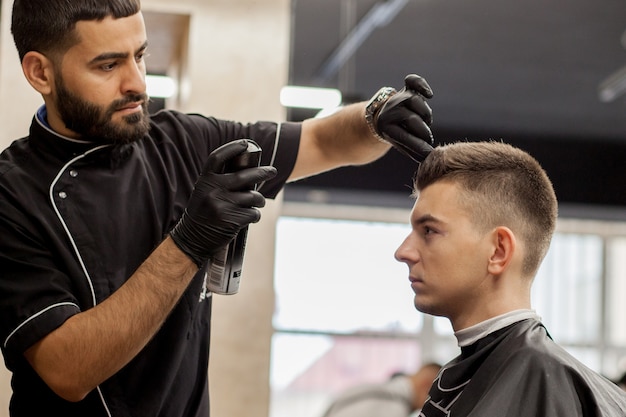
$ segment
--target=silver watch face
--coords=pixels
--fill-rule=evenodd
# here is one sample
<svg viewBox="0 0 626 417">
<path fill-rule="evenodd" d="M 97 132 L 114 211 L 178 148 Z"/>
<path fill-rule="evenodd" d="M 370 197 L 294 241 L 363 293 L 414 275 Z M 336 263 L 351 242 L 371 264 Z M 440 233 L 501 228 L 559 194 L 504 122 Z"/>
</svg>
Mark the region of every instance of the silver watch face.
<svg viewBox="0 0 626 417">
<path fill-rule="evenodd" d="M 392 95 L 396 93 L 395 89 L 391 87 L 383 87 L 374 95 L 366 107 L 366 118 L 372 119 L 376 112 Z"/>
<path fill-rule="evenodd" d="M 383 87 L 375 94 L 366 106 L 365 111 L 365 119 L 369 128 L 373 135 L 384 141 L 385 140 L 377 130 L 376 126 L 374 125 L 374 121 L 375 117 L 379 110 L 387 101 L 387 100 L 397 92 L 394 88 L 390 87 Z"/>
</svg>

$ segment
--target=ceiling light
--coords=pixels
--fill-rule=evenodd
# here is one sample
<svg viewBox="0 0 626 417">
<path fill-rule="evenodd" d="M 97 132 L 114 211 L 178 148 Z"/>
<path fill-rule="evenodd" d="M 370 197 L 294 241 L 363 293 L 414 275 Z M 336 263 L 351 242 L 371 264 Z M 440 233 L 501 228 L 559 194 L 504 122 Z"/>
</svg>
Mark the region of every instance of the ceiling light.
<svg viewBox="0 0 626 417">
<path fill-rule="evenodd" d="M 339 106 L 342 100 L 342 94 L 338 89 L 306 87 L 292 86 L 286 86 L 281 89 L 280 96 L 280 103 L 286 107 L 292 107 L 318 109 L 333 108 Z"/>
<path fill-rule="evenodd" d="M 177 91 L 177 82 L 173 78 L 165 76 L 155 75 L 146 75 L 146 83 L 147 93 L 150 97 L 159 98 L 167 98 L 171 97 L 175 95 Z"/>
</svg>

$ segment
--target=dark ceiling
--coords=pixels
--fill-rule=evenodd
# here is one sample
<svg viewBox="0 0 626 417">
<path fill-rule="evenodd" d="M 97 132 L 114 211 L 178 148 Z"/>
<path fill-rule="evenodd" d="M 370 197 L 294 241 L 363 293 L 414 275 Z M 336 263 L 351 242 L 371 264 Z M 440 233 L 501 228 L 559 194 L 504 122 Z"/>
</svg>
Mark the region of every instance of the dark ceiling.
<svg viewBox="0 0 626 417">
<path fill-rule="evenodd" d="M 415 72 L 425 77 L 436 94 L 430 102 L 434 115 L 433 132 L 438 143 L 460 140 L 497 139 L 512 143 L 532 153 L 544 166 L 553 180 L 559 198 L 564 205 L 626 209 L 626 174 L 623 168 L 626 157 L 626 94 L 619 93 L 609 102 L 600 100 L 599 86 L 613 74 L 626 67 L 626 0 L 386 0 L 293 0 L 293 32 L 290 83 L 297 85 L 339 87 L 348 99 L 368 99 L 380 86 L 389 85 L 400 88 L 407 73 Z M 406 194 L 415 166 L 394 151 L 367 169 L 347 168 L 296 184 L 291 191 L 322 187 L 341 191 L 361 190 L 381 199 L 387 192 Z M 310 116 L 310 111 L 290 110 L 289 119 L 296 120 Z M 388 22 L 377 26 L 376 21 L 386 11 Z"/>
</svg>

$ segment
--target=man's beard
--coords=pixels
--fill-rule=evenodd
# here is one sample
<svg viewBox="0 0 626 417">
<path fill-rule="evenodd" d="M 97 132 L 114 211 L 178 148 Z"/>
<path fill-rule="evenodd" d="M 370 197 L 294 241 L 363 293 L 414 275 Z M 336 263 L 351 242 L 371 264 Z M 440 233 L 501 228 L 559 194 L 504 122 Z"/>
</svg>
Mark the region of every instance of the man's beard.
<svg viewBox="0 0 626 417">
<path fill-rule="evenodd" d="M 146 93 L 128 95 L 111 103 L 106 109 L 83 99 L 66 88 L 64 80 L 58 77 L 55 82 L 57 93 L 56 105 L 60 115 L 67 128 L 78 134 L 83 138 L 100 142 L 118 145 L 129 143 L 141 139 L 149 130 L 148 97 Z M 142 110 L 122 117 L 122 121 L 116 124 L 112 120 L 113 114 L 127 105 L 135 102 L 142 102 Z"/>
</svg>

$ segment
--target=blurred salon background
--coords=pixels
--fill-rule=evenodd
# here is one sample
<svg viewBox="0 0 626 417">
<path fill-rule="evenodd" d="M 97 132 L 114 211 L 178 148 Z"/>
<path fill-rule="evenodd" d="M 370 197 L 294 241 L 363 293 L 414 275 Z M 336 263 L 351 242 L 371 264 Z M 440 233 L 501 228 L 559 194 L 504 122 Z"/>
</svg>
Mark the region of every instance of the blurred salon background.
<svg viewBox="0 0 626 417">
<path fill-rule="evenodd" d="M 150 44 L 147 64 L 153 112 L 165 107 L 235 120 L 301 120 L 331 111 L 334 107 L 369 98 L 382 85 L 402 88 L 404 75 L 414 72 L 425 77 L 435 92 L 433 133 L 438 144 L 459 140 L 501 139 L 529 151 L 543 164 L 554 183 L 561 207 L 557 233 L 534 285 L 533 303 L 556 341 L 590 367 L 616 381 L 626 370 L 626 172 L 626 3 L 622 0 L 571 0 L 565 3 L 554 0 L 444 0 L 142 0 Z M 396 371 L 411 372 L 427 361 L 447 362 L 459 352 L 448 321 L 423 315 L 414 309 L 406 268 L 394 260 L 393 253 L 409 230 L 410 186 L 416 165 L 393 150 L 369 167 L 345 168 L 290 185 L 263 210 L 263 221 L 251 226 L 240 292 L 233 296 L 215 296 L 210 374 L 212 415 L 236 417 L 318 417 L 336 394 L 356 384 L 383 381 Z M 42 100 L 24 80 L 9 30 L 12 0 L 0 0 L 0 148 L 27 134 L 25 130 Z M 10 389 L 9 374 L 3 368 L 0 383 L 0 417 L 6 416 Z M 315 103 L 302 102 L 313 95 Z"/>
</svg>

